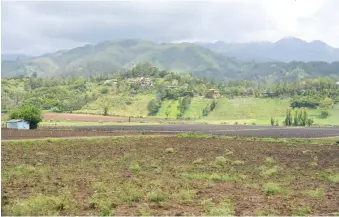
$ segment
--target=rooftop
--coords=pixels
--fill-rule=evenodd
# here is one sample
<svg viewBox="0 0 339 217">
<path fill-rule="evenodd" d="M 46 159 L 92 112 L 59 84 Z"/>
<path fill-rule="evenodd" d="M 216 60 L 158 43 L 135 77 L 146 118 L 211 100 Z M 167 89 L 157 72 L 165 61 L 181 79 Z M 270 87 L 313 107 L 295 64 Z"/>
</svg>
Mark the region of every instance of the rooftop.
<svg viewBox="0 0 339 217">
<path fill-rule="evenodd" d="M 23 119 L 11 119 L 13 120 L 8 120 L 7 123 L 12 123 L 24 121 Z"/>
</svg>

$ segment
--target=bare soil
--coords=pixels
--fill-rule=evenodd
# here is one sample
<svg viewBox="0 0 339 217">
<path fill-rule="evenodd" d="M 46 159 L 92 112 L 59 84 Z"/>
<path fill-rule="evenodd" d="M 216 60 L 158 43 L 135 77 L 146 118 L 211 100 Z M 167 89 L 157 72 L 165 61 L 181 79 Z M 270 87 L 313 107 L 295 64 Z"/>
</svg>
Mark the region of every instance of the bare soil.
<svg viewBox="0 0 339 217">
<path fill-rule="evenodd" d="M 58 195 L 67 191 L 76 206 L 72 208 L 66 204 L 58 211 L 57 215 L 101 215 L 104 209 L 102 204 L 106 204 L 111 214 L 120 215 L 144 215 L 146 210 L 149 215 L 208 215 L 203 201 L 211 198 L 216 208 L 223 199 L 228 198 L 233 205 L 235 215 L 294 215 L 300 208 L 309 207 L 309 215 L 339 215 L 339 184 L 326 178 L 323 174 L 337 174 L 339 166 L 339 146 L 292 145 L 264 142 L 227 140 L 167 137 L 127 137 L 100 139 L 21 142 L 9 142 L 2 144 L 2 215 L 13 215 L 13 208 L 19 202 L 27 201 L 38 193 L 45 195 Z M 230 180 L 187 178 L 187 174 L 221 174 L 236 178 Z M 269 182 L 279 183 L 283 191 L 273 195 L 268 195 L 263 191 L 264 185 Z M 325 193 L 321 198 L 312 198 L 303 192 L 320 188 Z M 158 189 L 164 197 L 164 201 L 151 201 L 149 195 L 154 189 Z M 183 190 L 195 192 L 189 200 L 183 200 L 177 193 Z M 278 171 L 268 176 L 262 176 L 263 165 L 267 168 L 278 167 Z M 226 160 L 220 164 L 215 161 L 218 156 L 224 156 Z M 31 167 L 30 173 L 22 168 Z M 135 200 L 135 190 L 140 196 Z M 44 214 L 31 212 L 26 215 Z M 267 162 L 268 157 L 273 158 L 272 162 Z M 234 164 L 237 160 L 243 164 Z M 199 163 L 192 163 L 200 158 Z M 137 163 L 138 167 L 133 169 Z"/>
</svg>

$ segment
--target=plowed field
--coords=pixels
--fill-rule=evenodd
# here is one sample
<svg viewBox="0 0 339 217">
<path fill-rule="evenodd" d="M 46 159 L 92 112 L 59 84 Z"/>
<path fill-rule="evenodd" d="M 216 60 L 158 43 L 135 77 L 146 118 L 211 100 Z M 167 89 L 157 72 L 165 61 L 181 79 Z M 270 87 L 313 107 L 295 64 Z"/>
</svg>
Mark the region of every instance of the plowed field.
<svg viewBox="0 0 339 217">
<path fill-rule="evenodd" d="M 7 142 L 2 144 L 2 211 L 2 215 L 339 215 L 339 146 L 331 145 L 292 145 L 264 142 L 227 140 L 215 138 L 180 138 L 174 137 L 127 137 L 100 139 L 28 141 L 16 142 Z"/>
</svg>

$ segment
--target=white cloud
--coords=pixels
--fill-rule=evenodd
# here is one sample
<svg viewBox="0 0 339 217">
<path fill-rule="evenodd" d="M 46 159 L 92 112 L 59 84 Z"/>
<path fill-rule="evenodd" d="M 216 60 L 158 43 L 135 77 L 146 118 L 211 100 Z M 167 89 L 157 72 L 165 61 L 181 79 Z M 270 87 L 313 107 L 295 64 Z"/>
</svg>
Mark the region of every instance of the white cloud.
<svg viewBox="0 0 339 217">
<path fill-rule="evenodd" d="M 2 2 L 2 34 L 2 52 L 9 53 L 39 54 L 82 45 L 88 43 L 94 43 L 121 38 L 139 38 L 157 41 L 203 41 L 222 40 L 230 42 L 263 41 L 275 41 L 286 36 L 300 37 L 305 40 L 322 40 L 332 45 L 339 47 L 339 17 L 337 13 L 339 9 L 339 1 L 331 0 L 232 0 L 200 2 L 192 1 L 158 1 L 149 2 L 144 1 L 124 2 L 88 2 L 84 1 L 66 2 Z"/>
</svg>

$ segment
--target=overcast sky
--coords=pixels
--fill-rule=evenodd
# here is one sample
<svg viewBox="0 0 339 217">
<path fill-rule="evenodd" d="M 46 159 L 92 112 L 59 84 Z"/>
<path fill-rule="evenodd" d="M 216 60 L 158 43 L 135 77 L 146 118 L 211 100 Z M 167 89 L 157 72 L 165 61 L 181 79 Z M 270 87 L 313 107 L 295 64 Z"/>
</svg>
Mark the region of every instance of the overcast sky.
<svg viewBox="0 0 339 217">
<path fill-rule="evenodd" d="M 38 1 L 32 2 L 15 2 L 11 1 L 1 2 L 1 19 L 2 53 L 11 53 L 33 55 L 37 55 L 47 52 L 52 52 L 62 49 L 67 49 L 90 43 L 91 44 L 109 40 L 125 38 L 137 38 L 161 42 L 200 41 L 211 41 L 220 40 L 228 42 L 275 41 L 286 36 L 292 36 L 301 38 L 307 41 L 320 40 L 339 48 L 339 0 L 241 0 L 207 1 L 172 1 L 158 0 L 153 2 L 139 0 L 127 2 L 108 1 L 98 2 L 81 1 L 65 2 Z"/>
</svg>

